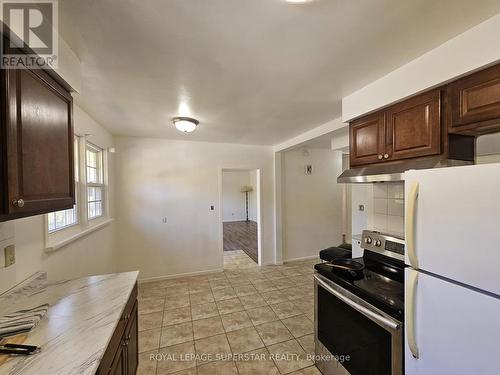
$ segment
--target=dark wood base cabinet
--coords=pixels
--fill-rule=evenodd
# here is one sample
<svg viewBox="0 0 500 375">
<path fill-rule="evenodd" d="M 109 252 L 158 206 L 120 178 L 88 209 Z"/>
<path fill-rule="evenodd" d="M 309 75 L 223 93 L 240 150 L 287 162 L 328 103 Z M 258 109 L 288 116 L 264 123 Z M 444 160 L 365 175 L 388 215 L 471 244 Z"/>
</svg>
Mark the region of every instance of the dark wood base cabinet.
<svg viewBox="0 0 500 375">
<path fill-rule="evenodd" d="M 112 337 L 104 355 L 102 359 L 96 375 L 132 375 L 136 374 L 138 363 L 138 312 L 137 289 L 137 284 L 132 292 L 123 314 Z"/>
</svg>

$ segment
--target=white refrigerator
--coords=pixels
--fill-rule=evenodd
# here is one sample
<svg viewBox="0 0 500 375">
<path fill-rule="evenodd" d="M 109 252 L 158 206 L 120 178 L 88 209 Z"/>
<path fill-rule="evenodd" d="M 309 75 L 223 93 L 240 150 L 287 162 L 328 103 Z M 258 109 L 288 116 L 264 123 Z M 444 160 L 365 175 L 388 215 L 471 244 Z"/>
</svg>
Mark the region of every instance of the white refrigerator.
<svg viewBox="0 0 500 375">
<path fill-rule="evenodd" d="M 483 375 L 500 374 L 500 164 L 480 165 L 409 171 L 405 173 L 405 229 L 406 249 L 405 262 L 408 266 L 405 271 L 405 375 Z"/>
</svg>

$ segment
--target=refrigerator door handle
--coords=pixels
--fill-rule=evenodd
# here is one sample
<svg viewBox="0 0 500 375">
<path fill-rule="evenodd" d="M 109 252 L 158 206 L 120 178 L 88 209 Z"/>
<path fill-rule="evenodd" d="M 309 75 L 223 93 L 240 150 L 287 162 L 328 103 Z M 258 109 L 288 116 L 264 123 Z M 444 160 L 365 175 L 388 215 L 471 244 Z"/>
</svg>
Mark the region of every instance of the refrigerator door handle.
<svg viewBox="0 0 500 375">
<path fill-rule="evenodd" d="M 419 193 L 419 182 L 414 182 L 411 187 L 409 192 L 408 199 L 406 223 L 406 231 L 405 235 L 406 241 L 406 248 L 410 264 L 414 269 L 418 269 L 418 259 L 416 255 L 415 248 L 415 209 Z"/>
<path fill-rule="evenodd" d="M 415 333 L 415 301 L 416 289 L 418 282 L 418 271 L 411 269 L 409 272 L 408 279 L 406 285 L 406 294 L 407 298 L 406 300 L 405 313 L 406 335 L 408 346 L 410 350 L 412 355 L 415 359 L 419 359 L 419 351 L 416 340 Z"/>
</svg>

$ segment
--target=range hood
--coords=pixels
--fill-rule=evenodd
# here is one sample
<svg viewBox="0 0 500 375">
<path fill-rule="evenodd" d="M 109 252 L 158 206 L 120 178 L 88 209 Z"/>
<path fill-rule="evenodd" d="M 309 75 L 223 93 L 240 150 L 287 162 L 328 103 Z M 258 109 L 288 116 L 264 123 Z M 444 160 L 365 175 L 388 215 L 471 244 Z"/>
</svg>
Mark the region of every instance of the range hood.
<svg viewBox="0 0 500 375">
<path fill-rule="evenodd" d="M 404 172 L 408 170 L 412 170 L 437 168 L 457 166 L 468 165 L 474 164 L 473 162 L 446 158 L 442 156 L 437 157 L 423 158 L 402 160 L 383 164 L 370 165 L 362 167 L 349 169 L 343 172 L 337 179 L 337 183 L 372 183 L 379 182 L 404 181 Z"/>
</svg>

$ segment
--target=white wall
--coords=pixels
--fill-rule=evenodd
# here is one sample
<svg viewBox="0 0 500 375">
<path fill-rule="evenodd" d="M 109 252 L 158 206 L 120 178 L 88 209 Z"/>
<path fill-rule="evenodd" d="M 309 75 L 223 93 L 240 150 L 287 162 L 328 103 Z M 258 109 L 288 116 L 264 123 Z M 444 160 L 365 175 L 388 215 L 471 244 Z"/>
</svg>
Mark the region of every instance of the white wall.
<svg viewBox="0 0 500 375">
<path fill-rule="evenodd" d="M 373 226 L 373 184 L 351 184 L 352 216 L 352 235 L 361 235 L 362 231 Z"/>
<path fill-rule="evenodd" d="M 222 269 L 222 240 L 219 188 L 221 169 L 261 169 L 262 203 L 261 221 L 263 264 L 270 263 L 274 261 L 274 225 L 273 156 L 272 147 L 255 146 L 127 137 L 116 137 L 116 200 L 121 203 L 116 207 L 117 242 L 118 258 L 120 272 L 139 268 L 141 279 L 217 270 Z M 214 206 L 215 210 L 211 211 L 209 206 Z M 165 216 L 167 223 L 161 221 Z"/>
<path fill-rule="evenodd" d="M 342 121 L 346 122 L 350 120 L 415 94 L 450 81 L 460 76 L 488 65 L 492 65 L 500 60 L 500 43 L 498 43 L 498 35 L 500 35 L 500 14 L 499 14 L 453 38 L 436 48 L 357 91 L 343 98 L 342 103 Z"/>
<path fill-rule="evenodd" d="M 0 227 L 13 226 L 15 231 L 16 253 L 16 264 L 6 269 L 0 268 L 0 293 L 25 279 L 37 271 L 47 271 L 49 279 L 54 280 L 90 275 L 111 273 L 116 271 L 116 262 L 114 250 L 114 232 L 112 224 L 90 234 L 50 254 L 44 252 L 45 244 L 45 234 L 46 228 L 44 222 L 43 215 L 17 220 L 1 224 Z M 113 146 L 113 137 L 75 104 L 74 109 L 74 118 L 75 134 L 91 134 L 88 139 L 101 147 L 105 148 Z M 111 216 L 113 212 L 113 157 L 110 156 L 110 203 Z"/>
<path fill-rule="evenodd" d="M 284 243 L 283 260 L 287 261 L 314 256 L 318 256 L 319 251 L 327 247 L 342 244 L 342 185 L 336 183 L 337 177 L 342 173 L 342 152 L 325 149 L 309 149 L 304 153 L 303 148 L 291 151 L 284 152 L 284 204 L 283 209 Z M 306 175 L 304 169 L 306 164 L 311 164 L 313 168 L 312 175 Z"/>
<path fill-rule="evenodd" d="M 222 182 L 223 180 L 223 221 L 241 221 L 246 219 L 245 194 L 240 191 L 243 186 L 253 186 L 253 191 L 248 194 L 248 200 L 249 220 L 253 221 L 257 221 L 257 200 L 256 171 L 223 171 Z"/>
</svg>

